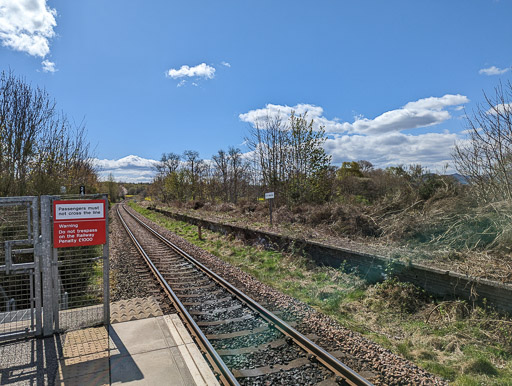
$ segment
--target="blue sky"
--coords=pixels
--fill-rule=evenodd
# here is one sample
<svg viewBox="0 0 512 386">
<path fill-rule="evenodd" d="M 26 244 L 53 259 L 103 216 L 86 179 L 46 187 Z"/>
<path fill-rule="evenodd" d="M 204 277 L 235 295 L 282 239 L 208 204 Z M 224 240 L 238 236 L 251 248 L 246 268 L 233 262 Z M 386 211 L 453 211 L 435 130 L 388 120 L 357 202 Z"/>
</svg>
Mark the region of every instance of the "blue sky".
<svg viewBox="0 0 512 386">
<path fill-rule="evenodd" d="M 246 151 L 242 144 L 249 127 L 269 111 L 286 116 L 292 108 L 309 116 L 325 126 L 329 136 L 326 146 L 335 163 L 366 158 L 378 166 L 417 162 L 438 171 L 450 158 L 451 145 L 462 138 L 464 108 L 469 112 L 483 100 L 482 90 L 492 93 L 493 86 L 511 79 L 512 5 L 511 0 L 435 1 L 215 1 L 130 1 L 0 0 L 0 70 L 11 69 L 34 85 L 44 86 L 66 114 L 77 122 L 84 120 L 92 146 L 104 172 L 112 171 L 121 179 L 142 180 L 150 178 L 149 166 L 165 152 L 181 153 L 189 149 L 197 150 L 203 158 L 209 158 L 220 149 L 235 145 Z"/>
</svg>

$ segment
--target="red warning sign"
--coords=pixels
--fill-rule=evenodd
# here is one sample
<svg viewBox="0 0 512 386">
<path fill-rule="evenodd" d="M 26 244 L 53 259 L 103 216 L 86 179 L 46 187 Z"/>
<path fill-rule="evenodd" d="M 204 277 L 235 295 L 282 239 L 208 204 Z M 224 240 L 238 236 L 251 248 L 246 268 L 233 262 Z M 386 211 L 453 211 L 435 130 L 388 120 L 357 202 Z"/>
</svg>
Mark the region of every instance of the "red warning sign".
<svg viewBox="0 0 512 386">
<path fill-rule="evenodd" d="M 53 201 L 53 218 L 54 220 L 53 233 L 54 248 L 96 245 L 105 244 L 106 240 L 106 225 L 105 200 L 69 200 L 67 201 Z"/>
</svg>

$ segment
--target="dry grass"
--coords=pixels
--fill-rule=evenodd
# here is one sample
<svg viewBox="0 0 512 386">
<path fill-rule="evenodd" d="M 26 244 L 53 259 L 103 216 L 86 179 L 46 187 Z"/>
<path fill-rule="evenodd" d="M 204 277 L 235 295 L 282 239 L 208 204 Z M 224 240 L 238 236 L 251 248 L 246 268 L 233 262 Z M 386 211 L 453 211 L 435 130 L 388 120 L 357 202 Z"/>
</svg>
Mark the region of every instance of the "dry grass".
<svg viewBox="0 0 512 386">
<path fill-rule="evenodd" d="M 505 202 L 477 206 L 469 200 L 454 197 L 425 201 L 416 201 L 405 208 L 397 209 L 399 194 L 384 205 L 374 207 L 356 203 L 333 203 L 321 205 L 302 205 L 290 208 L 282 206 L 274 211 L 274 227 L 270 227 L 268 221 L 268 208 L 265 202 L 242 203 L 236 206 L 232 204 L 207 204 L 199 210 L 194 210 L 191 203 L 188 209 L 182 204 L 178 207 L 168 207 L 169 210 L 217 221 L 264 230 L 269 230 L 293 237 L 310 239 L 362 252 L 386 256 L 407 262 L 416 261 L 473 276 L 491 279 L 506 283 L 512 283 L 512 205 Z"/>
<path fill-rule="evenodd" d="M 474 307 L 465 301 L 438 301 L 413 285 L 392 280 L 376 285 L 368 285 L 356 276 L 343 270 L 317 266 L 312 262 L 302 257 L 285 254 L 244 245 L 240 240 L 204 230 L 204 240 L 198 240 L 195 227 L 175 221 L 147 210 L 144 214 L 194 243 L 254 276 L 261 281 L 312 306 L 336 319 L 340 324 L 357 331 L 428 370 L 451 381 L 456 385 L 512 385 L 512 320 L 486 308 Z"/>
</svg>

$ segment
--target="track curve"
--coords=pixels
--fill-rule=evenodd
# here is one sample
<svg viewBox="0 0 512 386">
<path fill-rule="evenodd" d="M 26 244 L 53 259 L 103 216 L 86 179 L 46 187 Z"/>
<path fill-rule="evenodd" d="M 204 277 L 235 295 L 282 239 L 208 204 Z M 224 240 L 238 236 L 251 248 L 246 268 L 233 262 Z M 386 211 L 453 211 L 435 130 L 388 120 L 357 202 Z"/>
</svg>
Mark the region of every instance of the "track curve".
<svg viewBox="0 0 512 386">
<path fill-rule="evenodd" d="M 175 245 L 151 227 L 134 216 L 124 205 L 120 205 L 121 209 L 117 208 L 117 213 L 122 224 L 151 271 L 171 300 L 212 366 L 221 382 L 228 385 L 245 384 L 261 384 L 291 382 L 298 384 L 317 384 L 372 385 L 368 381 L 269 311 Z"/>
</svg>

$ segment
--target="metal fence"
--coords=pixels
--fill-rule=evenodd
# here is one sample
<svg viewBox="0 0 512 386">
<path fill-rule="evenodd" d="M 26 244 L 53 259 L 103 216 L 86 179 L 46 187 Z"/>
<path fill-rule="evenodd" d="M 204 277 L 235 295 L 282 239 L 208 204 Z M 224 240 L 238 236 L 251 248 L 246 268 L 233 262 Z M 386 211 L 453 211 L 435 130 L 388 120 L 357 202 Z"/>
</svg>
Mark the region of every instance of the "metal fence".
<svg viewBox="0 0 512 386">
<path fill-rule="evenodd" d="M 109 323 L 108 204 L 108 195 L 90 195 L 86 196 L 41 196 L 40 209 L 38 197 L 14 197 L 0 198 L 0 340 L 33 335 L 50 335 L 55 332 Z M 106 243 L 101 245 L 61 248 L 57 249 L 53 247 L 53 221 L 52 204 L 54 200 L 76 200 L 91 199 L 104 200 L 106 217 Z"/>
<path fill-rule="evenodd" d="M 14 337 L 27 336 L 41 333 L 41 291 L 39 255 L 36 251 L 39 245 L 39 225 L 38 202 L 37 197 L 11 197 L 7 198 L 0 198 L 0 339 L 9 339 Z"/>
<path fill-rule="evenodd" d="M 59 316 L 55 318 L 56 328 L 66 330 L 101 324 L 104 320 L 104 295 L 103 291 L 104 281 L 103 273 L 104 269 L 103 252 L 101 246 L 86 246 L 54 250 L 54 262 L 58 268 L 58 280 L 56 288 L 56 296 L 58 300 Z"/>
</svg>

